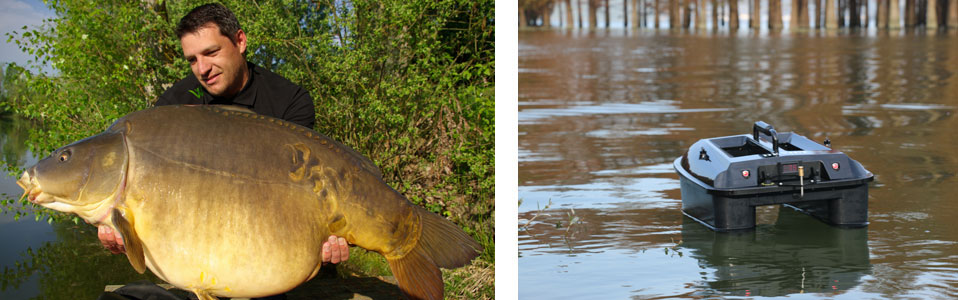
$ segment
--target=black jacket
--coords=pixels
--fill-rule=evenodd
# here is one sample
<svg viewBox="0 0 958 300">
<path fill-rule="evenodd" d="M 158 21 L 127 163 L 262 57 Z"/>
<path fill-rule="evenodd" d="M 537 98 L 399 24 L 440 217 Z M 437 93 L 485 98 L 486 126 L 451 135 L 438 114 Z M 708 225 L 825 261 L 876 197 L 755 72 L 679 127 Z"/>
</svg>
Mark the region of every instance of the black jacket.
<svg viewBox="0 0 958 300">
<path fill-rule="evenodd" d="M 289 121 L 312 129 L 315 124 L 315 109 L 312 99 L 307 91 L 278 75 L 251 63 L 247 62 L 250 73 L 249 81 L 237 95 L 231 98 L 213 97 L 200 84 L 197 78 L 191 74 L 177 82 L 160 96 L 154 106 L 182 104 L 221 104 L 242 106 L 250 109 L 257 113 Z"/>
</svg>

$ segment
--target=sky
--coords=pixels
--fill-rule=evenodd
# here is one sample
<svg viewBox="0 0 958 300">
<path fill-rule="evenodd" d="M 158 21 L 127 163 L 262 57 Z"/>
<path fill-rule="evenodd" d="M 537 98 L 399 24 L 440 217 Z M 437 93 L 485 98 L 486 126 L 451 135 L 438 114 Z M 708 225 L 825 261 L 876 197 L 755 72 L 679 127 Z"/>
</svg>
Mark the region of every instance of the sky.
<svg viewBox="0 0 958 300">
<path fill-rule="evenodd" d="M 7 42 L 7 34 L 15 30 L 21 32 L 24 25 L 33 28 L 42 24 L 43 20 L 54 17 L 54 13 L 44 5 L 41 0 L 0 0 L 0 64 L 4 65 L 11 62 L 15 62 L 19 65 L 24 66 L 31 57 L 19 49 L 14 41 Z"/>
</svg>

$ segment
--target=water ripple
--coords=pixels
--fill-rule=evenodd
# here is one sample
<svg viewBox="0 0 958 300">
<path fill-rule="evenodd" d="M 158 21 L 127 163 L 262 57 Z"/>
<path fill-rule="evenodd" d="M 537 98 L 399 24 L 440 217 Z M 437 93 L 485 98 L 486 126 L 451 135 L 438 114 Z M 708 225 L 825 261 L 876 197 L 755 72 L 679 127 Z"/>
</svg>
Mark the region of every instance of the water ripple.
<svg viewBox="0 0 958 300">
<path fill-rule="evenodd" d="M 679 102 L 672 100 L 657 100 L 638 103 L 599 103 L 591 105 L 581 105 L 559 108 L 526 109 L 519 112 L 518 120 L 520 125 L 535 123 L 541 119 L 545 119 L 564 116 L 576 116 L 609 114 L 634 114 L 647 113 L 652 114 L 675 113 L 688 113 L 707 112 L 728 111 L 732 109 L 728 108 L 681 108 L 678 106 Z"/>
</svg>

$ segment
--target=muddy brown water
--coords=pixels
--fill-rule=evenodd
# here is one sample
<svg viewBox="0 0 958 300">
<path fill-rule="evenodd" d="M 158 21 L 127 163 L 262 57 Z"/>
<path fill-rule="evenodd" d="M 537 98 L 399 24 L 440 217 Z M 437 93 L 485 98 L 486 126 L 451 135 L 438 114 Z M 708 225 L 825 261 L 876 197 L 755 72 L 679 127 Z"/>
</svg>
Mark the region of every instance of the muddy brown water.
<svg viewBox="0 0 958 300">
<path fill-rule="evenodd" d="M 958 34 L 878 33 L 704 33 L 616 29 L 591 31 L 567 30 L 520 31 L 518 44 L 519 224 L 518 293 L 520 299 L 568 299 L 789 297 L 803 299 L 958 298 L 958 119 Z M 858 229 L 837 229 L 786 207 L 759 208 L 757 229 L 740 233 L 716 233 L 682 215 L 678 176 L 671 163 L 698 139 L 747 133 L 758 119 L 772 124 L 780 132 L 795 132 L 820 142 L 829 137 L 833 147 L 863 164 L 876 177 L 869 190 L 869 226 Z"/>
</svg>

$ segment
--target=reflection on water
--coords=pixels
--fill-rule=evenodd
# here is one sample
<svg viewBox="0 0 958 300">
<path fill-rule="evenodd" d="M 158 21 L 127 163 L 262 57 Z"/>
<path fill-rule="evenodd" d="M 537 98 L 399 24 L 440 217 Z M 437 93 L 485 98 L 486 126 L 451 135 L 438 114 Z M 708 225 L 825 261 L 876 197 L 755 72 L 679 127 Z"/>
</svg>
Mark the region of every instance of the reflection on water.
<svg viewBox="0 0 958 300">
<path fill-rule="evenodd" d="M 127 258 L 122 255 L 112 255 L 102 247 L 96 237 L 96 228 L 83 223 L 77 224 L 70 222 L 55 222 L 51 225 L 43 221 L 39 227 L 30 220 L 12 223 L 19 224 L 26 222 L 23 227 L 40 228 L 44 231 L 53 230 L 47 233 L 47 239 L 38 246 L 32 245 L 7 258 L 13 263 L 4 266 L 0 283 L 4 289 L 0 293 L 3 299 L 26 299 L 32 297 L 44 299 L 95 299 L 102 293 L 105 286 L 112 284 L 122 284 L 142 280 L 161 281 L 151 273 L 139 274 L 131 268 Z M 32 232 L 22 231 L 14 234 L 21 239 Z M 16 249 L 23 246 L 9 244 L 4 246 Z M 5 230 L 8 225 L 0 225 Z"/>
<path fill-rule="evenodd" d="M 28 251 L 42 247 L 46 243 L 54 240 L 55 236 L 50 225 L 45 222 L 37 222 L 28 217 L 15 222 L 12 214 L 0 214 L 0 240 L 4 241 L 4 245 L 0 247 L 0 270 L 3 274 L 0 278 L 0 299 L 27 299 L 39 295 L 39 283 L 35 274 L 14 273 L 19 264 L 24 264 L 31 260 L 28 255 L 24 255 Z"/>
<path fill-rule="evenodd" d="M 28 150 L 28 145 L 24 142 L 27 138 L 29 133 L 29 128 L 33 125 L 29 121 L 18 118 L 6 117 L 0 117 L 0 158 L 8 171 L 12 171 L 21 166 L 36 162 Z M 9 190 L 3 189 L 3 193 Z"/>
<path fill-rule="evenodd" d="M 665 31 L 523 31 L 519 33 L 519 251 L 519 298 L 629 298 L 728 296 L 783 296 L 809 298 L 958 298 L 958 203 L 951 198 L 958 193 L 958 139 L 951 130 L 958 127 L 958 33 L 930 35 L 867 33 L 813 34 L 699 34 Z M 876 174 L 869 195 L 869 227 L 857 230 L 837 229 L 787 208 L 759 210 L 757 230 L 740 236 L 714 233 L 682 217 L 678 178 L 670 164 L 698 139 L 748 133 L 756 120 L 765 120 L 781 132 L 793 131 L 819 142 L 828 137 L 836 147 Z M 569 226 L 573 209 L 579 221 Z"/>
<path fill-rule="evenodd" d="M 20 216 L 19 221 L 15 219 L 16 213 L 0 209 L 4 211 L 0 215 L 0 241 L 4 241 L 4 245 L 0 247 L 0 268 L 3 272 L 0 278 L 0 299 L 28 299 L 39 295 L 39 284 L 37 278 L 34 274 L 26 274 L 14 275 L 17 266 L 27 263 L 23 254 L 34 249 L 40 248 L 43 244 L 54 240 L 55 236 L 50 225 L 45 222 L 36 222 L 31 215 Z M 5 171 L 0 176 L 0 201 L 18 197 L 23 191 L 16 185 L 14 177 L 10 176 L 6 171 L 14 171 L 16 167 L 36 162 L 28 150 L 24 142 L 28 133 L 29 123 L 21 119 L 0 117 L 0 157 L 4 161 Z M 4 206 L 9 208 L 17 205 Z"/>
<path fill-rule="evenodd" d="M 687 255 L 698 260 L 701 268 L 710 271 L 704 290 L 730 295 L 747 296 L 781 296 L 798 293 L 837 293 L 859 285 L 863 276 L 868 275 L 871 268 L 867 243 L 867 228 L 843 229 L 830 226 L 791 209 L 780 209 L 777 221 L 773 226 L 761 226 L 755 230 L 741 233 L 717 233 L 688 218 L 683 218 L 682 229 L 683 239 L 678 251 L 687 250 Z"/>
<path fill-rule="evenodd" d="M 580 280 L 590 280 L 620 288 L 625 285 L 642 288 L 642 295 L 671 296 L 780 296 L 805 293 L 815 293 L 835 296 L 859 285 L 864 277 L 871 273 L 866 228 L 843 229 L 830 226 L 789 208 L 774 210 L 775 216 L 763 216 L 774 221 L 770 224 L 759 225 L 755 230 L 735 233 L 715 232 L 686 217 L 669 214 L 656 214 L 655 210 L 617 208 L 613 209 L 575 209 L 574 215 L 583 221 L 569 225 L 569 217 L 573 210 L 555 210 L 520 214 L 520 274 L 537 274 L 529 277 L 520 276 L 520 295 L 536 295 L 566 284 L 579 286 L 583 297 L 614 298 L 631 294 L 620 295 L 608 290 L 594 290 L 575 283 Z M 545 262 L 555 258 L 557 265 L 541 266 L 530 262 Z M 692 282 L 683 282 L 684 273 L 694 274 Z M 650 286 L 649 281 L 660 281 L 659 286 Z M 527 272 L 526 267 L 537 269 L 538 273 Z"/>
</svg>

